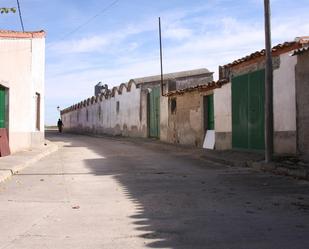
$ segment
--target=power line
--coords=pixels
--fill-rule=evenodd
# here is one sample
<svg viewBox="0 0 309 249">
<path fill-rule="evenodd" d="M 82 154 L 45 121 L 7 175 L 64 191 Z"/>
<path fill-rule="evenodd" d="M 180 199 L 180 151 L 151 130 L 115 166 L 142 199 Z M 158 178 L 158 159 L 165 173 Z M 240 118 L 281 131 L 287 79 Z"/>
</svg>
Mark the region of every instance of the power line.
<svg viewBox="0 0 309 249">
<path fill-rule="evenodd" d="M 19 0 L 17 0 L 18 9 L 20 20 L 21 25 L 23 33 L 25 31 L 23 21 L 21 10 Z"/>
<path fill-rule="evenodd" d="M 69 32 L 64 35 L 58 40 L 62 40 L 68 36 L 69 36 L 81 29 L 81 28 L 85 26 L 95 19 L 99 16 L 106 12 L 107 11 L 112 7 L 117 4 L 120 0 L 116 0 L 112 2 L 107 6 L 103 9 L 98 12 L 98 13 L 91 17 L 86 21 L 78 26 L 76 28 Z"/>
</svg>

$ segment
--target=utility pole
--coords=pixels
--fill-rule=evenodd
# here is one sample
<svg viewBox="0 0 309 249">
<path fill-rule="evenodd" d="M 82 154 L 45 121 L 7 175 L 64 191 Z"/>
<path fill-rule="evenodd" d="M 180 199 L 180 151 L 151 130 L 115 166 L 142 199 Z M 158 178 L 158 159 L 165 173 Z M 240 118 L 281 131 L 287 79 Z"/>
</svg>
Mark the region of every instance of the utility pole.
<svg viewBox="0 0 309 249">
<path fill-rule="evenodd" d="M 271 17 L 270 8 L 270 0 L 264 0 L 264 4 L 265 26 L 265 43 L 266 57 L 265 64 L 266 68 L 265 73 L 265 162 L 268 163 L 272 161 L 273 157 L 273 136 L 274 132 L 273 111 L 273 73 L 272 58 L 271 35 L 271 26 L 270 15 Z"/>
<path fill-rule="evenodd" d="M 163 96 L 164 95 L 163 90 L 163 61 L 162 56 L 163 58 L 162 53 L 162 42 L 161 27 L 161 20 L 159 16 L 159 32 L 160 48 L 160 58 L 161 74 L 161 84 L 160 82 L 161 90 L 161 96 Z"/>
<path fill-rule="evenodd" d="M 18 9 L 20 20 L 21 25 L 23 33 L 24 32 L 25 32 L 23 20 L 20 6 L 19 0 L 17 0 Z"/>
</svg>

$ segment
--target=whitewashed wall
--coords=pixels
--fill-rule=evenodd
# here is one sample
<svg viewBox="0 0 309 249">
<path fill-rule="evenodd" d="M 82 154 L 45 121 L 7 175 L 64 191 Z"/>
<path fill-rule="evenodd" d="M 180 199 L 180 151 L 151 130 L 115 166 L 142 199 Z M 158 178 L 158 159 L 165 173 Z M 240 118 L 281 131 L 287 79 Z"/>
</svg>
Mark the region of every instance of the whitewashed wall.
<svg viewBox="0 0 309 249">
<path fill-rule="evenodd" d="M 221 88 L 214 89 L 214 102 L 215 124 L 215 128 L 216 132 L 231 132 L 232 130 L 232 110 L 231 105 L 232 107 L 231 92 L 231 83 L 223 85 Z"/>
<path fill-rule="evenodd" d="M 295 67 L 297 63 L 297 56 L 290 56 L 290 52 L 284 54 L 280 55 L 280 64 L 278 68 L 274 70 L 273 81 L 274 87 L 273 91 L 274 111 L 274 148 L 276 153 L 296 153 L 296 108 L 295 85 Z M 215 123 L 216 137 L 216 149 L 228 149 L 232 148 L 232 111 L 231 88 L 231 83 L 228 83 L 221 88 L 215 89 L 214 94 Z"/>
<path fill-rule="evenodd" d="M 9 140 L 10 148 L 12 153 L 35 146 L 43 145 L 44 139 L 44 96 L 45 40 L 44 38 L 0 38 L 0 84 L 8 89 L 9 101 L 8 119 Z M 40 130 L 36 129 L 35 93 L 39 93 L 41 96 Z"/>
<path fill-rule="evenodd" d="M 274 105 L 274 129 L 276 133 L 274 140 L 275 152 L 282 153 L 296 153 L 296 110 L 295 79 L 295 67 L 297 63 L 297 56 L 290 56 L 290 52 L 280 55 L 280 67 L 273 72 L 274 86 L 274 93 L 273 97 Z"/>
<path fill-rule="evenodd" d="M 229 83 L 224 85 L 220 88 L 214 89 L 214 104 L 215 126 L 215 149 L 222 150 L 231 149 L 232 145 L 232 108 L 231 83 Z"/>
<path fill-rule="evenodd" d="M 146 129 L 147 125 L 147 118 L 143 117 L 144 113 L 141 108 L 141 88 L 136 88 L 136 84 L 131 84 L 130 90 L 126 87 L 120 88 L 120 94 L 117 89 L 113 97 L 111 94 L 104 94 L 103 98 L 99 99 L 94 103 L 69 111 L 64 110 L 62 113 L 62 118 L 64 125 L 64 129 L 68 131 L 79 132 L 88 132 L 115 135 L 147 137 L 147 131 Z M 117 114 L 117 102 L 119 102 L 119 111 Z"/>
</svg>

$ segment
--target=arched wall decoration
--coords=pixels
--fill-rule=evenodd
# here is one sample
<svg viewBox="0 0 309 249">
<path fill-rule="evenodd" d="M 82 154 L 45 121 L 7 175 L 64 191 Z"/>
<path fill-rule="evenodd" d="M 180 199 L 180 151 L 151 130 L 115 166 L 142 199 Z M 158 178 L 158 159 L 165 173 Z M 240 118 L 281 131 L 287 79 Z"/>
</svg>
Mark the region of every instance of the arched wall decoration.
<svg viewBox="0 0 309 249">
<path fill-rule="evenodd" d="M 70 112 L 74 110 L 81 109 L 95 103 L 102 102 L 103 100 L 107 100 L 111 98 L 116 96 L 116 94 L 117 94 L 121 95 L 125 89 L 126 92 L 131 92 L 133 84 L 134 84 L 136 90 L 138 87 L 134 80 L 132 79 L 127 83 L 123 83 L 118 86 L 113 87 L 111 90 L 107 89 L 103 90 L 105 91 L 96 96 L 93 96 L 82 101 L 77 104 L 71 106 L 61 111 L 61 114 L 65 114 Z"/>
</svg>

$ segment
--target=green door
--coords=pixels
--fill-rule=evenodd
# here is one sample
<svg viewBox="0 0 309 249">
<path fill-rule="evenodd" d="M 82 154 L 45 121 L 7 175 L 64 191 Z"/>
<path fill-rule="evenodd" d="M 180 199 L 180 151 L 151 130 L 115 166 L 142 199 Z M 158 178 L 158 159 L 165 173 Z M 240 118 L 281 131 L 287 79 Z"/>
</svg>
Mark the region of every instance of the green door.
<svg viewBox="0 0 309 249">
<path fill-rule="evenodd" d="M 0 128 L 5 128 L 5 115 L 6 117 L 5 110 L 5 89 L 0 86 Z"/>
<path fill-rule="evenodd" d="M 264 149 L 264 86 L 264 77 L 265 73 L 263 69 L 252 73 L 236 77 L 232 79 L 232 140 L 233 148 L 247 149 L 260 150 Z"/>
<path fill-rule="evenodd" d="M 149 135 L 150 137 L 159 138 L 160 130 L 160 89 L 158 86 L 157 88 L 153 88 L 149 95 Z"/>
<path fill-rule="evenodd" d="M 214 110 L 214 95 L 212 94 L 213 95 L 208 95 L 207 98 L 207 105 L 208 113 L 208 117 L 207 121 L 208 119 L 207 129 L 210 130 L 214 130 L 215 128 Z"/>
</svg>

